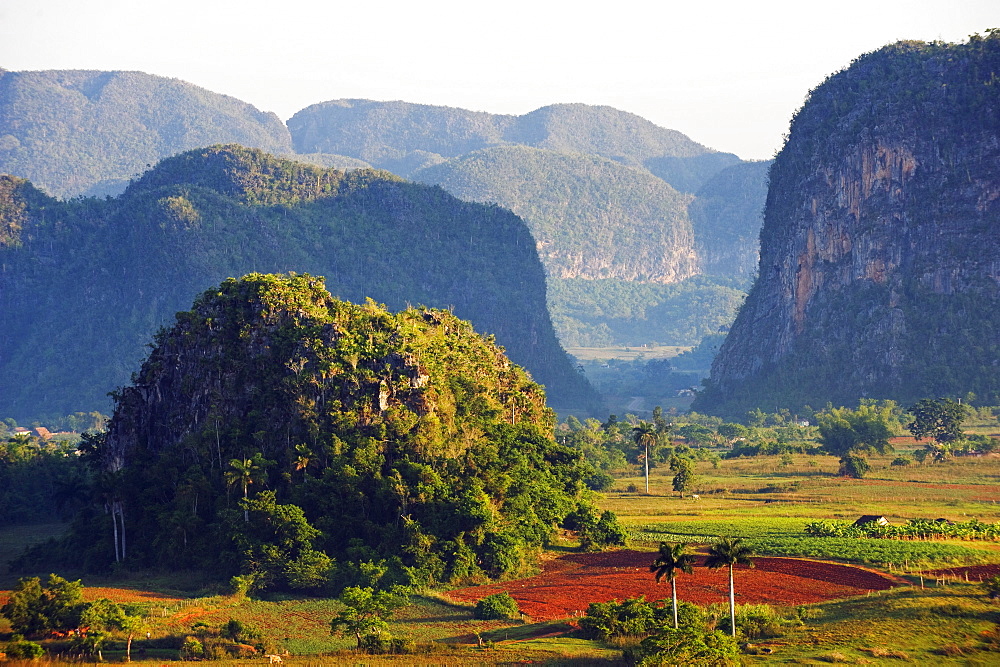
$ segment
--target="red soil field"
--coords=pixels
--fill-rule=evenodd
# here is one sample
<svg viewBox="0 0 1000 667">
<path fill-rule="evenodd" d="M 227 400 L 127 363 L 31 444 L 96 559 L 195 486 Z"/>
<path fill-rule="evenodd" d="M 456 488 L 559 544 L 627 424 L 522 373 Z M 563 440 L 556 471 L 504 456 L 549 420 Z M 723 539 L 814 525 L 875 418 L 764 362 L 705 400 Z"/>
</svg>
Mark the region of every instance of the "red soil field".
<svg viewBox="0 0 1000 667">
<path fill-rule="evenodd" d="M 567 555 L 545 562 L 542 574 L 525 579 L 450 591 L 448 595 L 457 600 L 473 602 L 491 594 L 506 591 L 517 601 L 522 611 L 536 621 L 551 620 L 583 615 L 589 603 L 644 596 L 648 600 L 669 599 L 671 590 L 668 582 L 657 583 L 649 568 L 657 553 L 623 550 L 605 553 Z M 811 603 L 866 594 L 870 591 L 889 589 L 902 582 L 888 576 L 852 566 L 800 559 L 759 557 L 754 559 L 755 568 L 737 567 L 734 573 L 737 603 L 787 606 Z M 700 557 L 692 575 L 682 574 L 677 578 L 678 599 L 702 605 L 728 602 L 728 569 L 710 570 L 702 566 L 704 558 Z"/>
</svg>

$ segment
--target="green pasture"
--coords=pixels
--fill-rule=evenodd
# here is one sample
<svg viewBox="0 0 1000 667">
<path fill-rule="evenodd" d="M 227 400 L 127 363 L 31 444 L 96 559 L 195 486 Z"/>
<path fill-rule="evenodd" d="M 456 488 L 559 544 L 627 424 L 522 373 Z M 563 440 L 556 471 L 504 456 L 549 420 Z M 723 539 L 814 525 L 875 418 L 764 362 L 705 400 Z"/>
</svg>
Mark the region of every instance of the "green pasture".
<svg viewBox="0 0 1000 667">
<path fill-rule="evenodd" d="M 837 476 L 839 464 L 837 457 L 821 455 L 762 456 L 719 461 L 717 467 L 708 462 L 698 462 L 693 493 L 701 497 L 696 500 L 686 493 L 683 499 L 671 488 L 672 473 L 664 466 L 650 470 L 650 495 L 644 494 L 645 482 L 641 475 L 619 478 L 601 503 L 602 508 L 613 510 L 625 524 L 646 524 L 658 517 L 673 520 L 700 517 L 764 520 L 784 518 L 853 520 L 864 514 L 884 515 L 891 521 L 913 518 L 945 518 L 962 521 L 975 517 L 992 523 L 1000 519 L 1000 456 L 956 458 L 944 463 L 891 467 L 891 461 L 910 447 L 898 447 L 895 454 L 871 457 L 872 469 L 866 478 L 858 480 Z M 631 485 L 639 491 L 627 491 Z"/>
<path fill-rule="evenodd" d="M 671 473 L 664 467 L 652 469 L 648 496 L 641 476 L 621 477 L 600 500 L 601 507 L 615 511 L 630 532 L 633 547 L 654 549 L 660 541 L 707 544 L 720 535 L 746 538 L 759 555 L 796 556 L 856 563 L 906 576 L 914 584 L 873 595 L 783 611 L 804 620 L 775 636 L 757 639 L 754 645 L 771 653 L 744 656 L 745 664 L 828 664 L 835 662 L 886 664 L 923 661 L 932 664 L 1000 664 L 1000 653 L 990 651 L 992 634 L 1000 621 L 1000 604 L 988 601 L 976 584 L 953 583 L 939 588 L 929 577 L 923 589 L 917 571 L 934 567 L 1000 561 L 1000 543 L 984 542 L 822 538 L 805 535 L 804 524 L 815 519 L 853 520 L 862 514 L 880 514 L 897 523 L 916 517 L 1000 522 L 1000 457 L 953 459 L 946 463 L 890 467 L 894 455 L 872 457 L 872 472 L 863 480 L 840 478 L 834 456 L 801 455 L 771 456 L 698 463 L 695 495 L 682 498 L 671 490 Z M 175 656 L 154 646 L 156 638 L 191 634 L 199 621 L 215 628 L 233 618 L 259 628 L 271 645 L 289 653 L 288 665 L 349 664 L 485 664 L 529 662 L 549 664 L 615 664 L 621 661 L 621 648 L 581 638 L 564 622 L 525 624 L 520 622 L 475 620 L 470 605 L 451 603 L 436 591 L 412 596 L 412 604 L 399 612 L 390 629 L 392 636 L 418 642 L 417 656 L 359 656 L 353 653 L 354 639 L 330 635 L 329 622 L 341 607 L 332 599 L 282 596 L 264 600 L 198 593 L 164 608 L 150 608 L 150 624 L 153 643 L 144 655 L 141 637 L 133 648 L 141 662 L 161 664 Z M 145 587 L 159 591 L 195 590 L 196 582 L 124 572 L 113 578 L 84 577 L 85 586 Z M 5 561 L 27 545 L 60 533 L 61 524 L 0 529 L 0 556 Z M 111 649 L 104 654 L 109 661 L 122 660 L 121 652 Z M 564 552 L 576 546 L 564 539 L 558 548 Z M 904 453 L 916 445 L 906 443 L 896 447 Z M 17 573 L 8 573 L 4 581 L 9 587 Z M 752 586 L 752 572 L 743 579 Z"/>
<path fill-rule="evenodd" d="M 616 359 L 631 361 L 641 357 L 649 359 L 672 358 L 692 349 L 692 346 L 642 346 L 640 347 L 572 347 L 566 348 L 567 353 L 581 361 L 605 360 Z"/>
</svg>

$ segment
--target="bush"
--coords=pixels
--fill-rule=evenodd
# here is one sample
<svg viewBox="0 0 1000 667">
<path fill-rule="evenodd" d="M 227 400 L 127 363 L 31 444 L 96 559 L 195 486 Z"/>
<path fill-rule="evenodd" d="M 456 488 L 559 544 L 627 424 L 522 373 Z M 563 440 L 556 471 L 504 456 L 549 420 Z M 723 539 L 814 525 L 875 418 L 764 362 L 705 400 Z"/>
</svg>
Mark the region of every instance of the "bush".
<svg viewBox="0 0 1000 667">
<path fill-rule="evenodd" d="M 870 469 L 870 465 L 865 458 L 857 455 L 850 454 L 841 458 L 839 473 L 842 476 L 860 479 L 864 477 Z"/>
<path fill-rule="evenodd" d="M 668 627 L 657 634 L 644 639 L 634 657 L 639 658 L 638 665 L 663 665 L 688 664 L 722 666 L 738 664 L 739 647 L 735 639 L 719 631 L 706 632 L 690 628 L 675 629 Z"/>
<path fill-rule="evenodd" d="M 585 638 L 607 640 L 628 636 L 637 637 L 647 636 L 667 622 L 667 613 L 664 608 L 645 601 L 644 596 L 619 602 L 614 600 L 602 603 L 590 603 L 585 616 L 580 619 L 580 626 Z M 669 617 L 672 623 L 672 611 Z"/>
<path fill-rule="evenodd" d="M 520 618 L 521 612 L 517 603 L 507 592 L 502 592 L 485 597 L 477 602 L 474 611 L 474 617 L 478 619 L 487 620 L 512 619 Z"/>
<path fill-rule="evenodd" d="M 891 467 L 907 467 L 913 464 L 910 458 L 903 456 L 898 456 L 890 463 Z"/>
<path fill-rule="evenodd" d="M 8 659 L 15 659 L 32 660 L 41 657 L 44 653 L 42 646 L 34 642 L 21 640 L 9 643 L 6 648 L 6 654 Z"/>
<path fill-rule="evenodd" d="M 584 479 L 585 486 L 594 491 L 605 491 L 611 488 L 614 483 L 614 478 L 610 475 L 602 471 L 596 471 Z"/>
<path fill-rule="evenodd" d="M 389 636 L 385 636 L 376 633 L 372 633 L 362 637 L 360 641 L 360 647 L 363 652 L 370 654 L 384 654 L 389 652 L 391 648 L 393 639 Z"/>
<path fill-rule="evenodd" d="M 186 637 L 181 647 L 180 652 L 181 657 L 187 659 L 195 659 L 204 657 L 204 647 L 201 641 L 200 641 L 194 637 Z"/>
<path fill-rule="evenodd" d="M 415 654 L 417 649 L 415 641 L 411 639 L 397 638 L 393 638 L 391 641 L 391 653 L 399 655 L 411 655 Z"/>
</svg>

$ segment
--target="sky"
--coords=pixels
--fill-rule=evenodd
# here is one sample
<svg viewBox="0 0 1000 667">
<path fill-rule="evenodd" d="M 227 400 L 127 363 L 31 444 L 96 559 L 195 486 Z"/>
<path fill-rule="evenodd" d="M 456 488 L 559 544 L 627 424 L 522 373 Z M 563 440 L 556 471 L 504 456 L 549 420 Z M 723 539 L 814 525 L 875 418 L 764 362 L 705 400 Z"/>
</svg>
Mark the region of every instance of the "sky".
<svg viewBox="0 0 1000 667">
<path fill-rule="evenodd" d="M 768 0 L 632 1 L 593 3 L 546 0 L 506 0 L 500 3 L 465 0 L 342 0 L 263 2 L 256 0 L 0 0 L 0 67 L 11 71 L 53 69 L 135 70 L 179 79 L 244 100 L 285 120 L 308 105 L 338 98 L 396 100 L 519 115 L 549 104 L 578 102 L 612 106 L 681 132 L 704 145 L 749 159 L 769 159 L 780 149 L 791 118 L 813 87 L 860 55 L 901 39 L 958 42 L 1000 24 L 1000 3 L 996 0 L 842 0 L 831 2 Z"/>
</svg>

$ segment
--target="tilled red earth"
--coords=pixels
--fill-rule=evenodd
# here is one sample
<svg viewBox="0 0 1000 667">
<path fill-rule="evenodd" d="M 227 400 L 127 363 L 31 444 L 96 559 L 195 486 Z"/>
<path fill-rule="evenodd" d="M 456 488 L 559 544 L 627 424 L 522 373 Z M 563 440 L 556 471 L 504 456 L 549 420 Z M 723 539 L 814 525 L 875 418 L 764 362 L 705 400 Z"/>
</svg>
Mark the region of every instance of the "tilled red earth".
<svg viewBox="0 0 1000 667">
<path fill-rule="evenodd" d="M 566 555 L 544 563 L 543 574 L 525 579 L 450 591 L 448 595 L 457 600 L 473 602 L 491 594 L 506 591 L 518 602 L 522 611 L 536 621 L 558 619 L 582 614 L 590 603 L 644 596 L 648 601 L 670 598 L 670 584 L 664 581 L 658 585 L 649 568 L 657 553 L 622 550 L 616 552 Z M 888 576 L 851 566 L 799 559 L 759 557 L 754 559 L 755 567 L 751 569 L 740 566 L 735 569 L 736 597 L 739 604 L 764 603 L 784 606 L 807 604 L 888 589 L 902 582 Z M 728 569 L 710 570 L 702 566 L 703 557 L 699 561 L 692 574 L 681 574 L 677 579 L 678 599 L 702 605 L 728 601 Z"/>
</svg>

